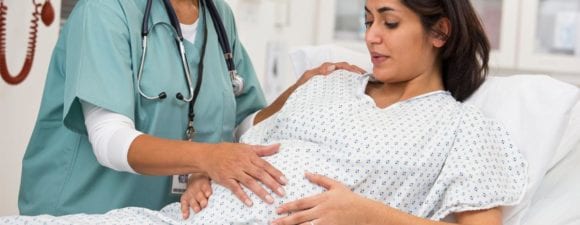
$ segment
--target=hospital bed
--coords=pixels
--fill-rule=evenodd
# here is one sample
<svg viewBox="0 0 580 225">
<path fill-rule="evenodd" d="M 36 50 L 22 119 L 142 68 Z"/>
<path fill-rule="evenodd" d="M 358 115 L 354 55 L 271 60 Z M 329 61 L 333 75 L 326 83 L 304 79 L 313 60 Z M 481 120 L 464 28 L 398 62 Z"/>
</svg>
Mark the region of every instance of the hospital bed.
<svg viewBox="0 0 580 225">
<path fill-rule="evenodd" d="M 580 225 L 580 159 L 580 89 L 575 86 L 559 81 L 544 75 L 512 75 L 500 77 L 490 77 L 476 93 L 465 102 L 476 105 L 488 116 L 501 122 L 511 135 L 516 144 L 528 161 L 529 177 L 524 197 L 519 204 L 502 208 L 504 225 Z M 370 70 L 369 55 L 334 46 L 303 47 L 291 53 L 291 60 L 296 74 L 301 74 L 306 70 L 328 61 L 347 61 Z M 156 222 L 167 218 L 163 214 L 152 211 L 148 213 Z M 121 215 L 126 212 L 145 209 L 126 208 L 113 212 Z M 49 221 L 55 222 L 56 218 L 43 216 L 46 220 L 39 220 L 39 224 Z M 23 224 L 29 224 L 30 220 L 22 219 Z M 180 215 L 177 208 L 173 215 Z"/>
<path fill-rule="evenodd" d="M 518 205 L 504 207 L 503 221 L 505 225 L 580 225 L 580 89 L 575 86 L 559 81 L 545 75 L 520 75 L 491 76 L 482 86 L 466 103 L 476 105 L 488 116 L 502 122 L 511 134 L 515 142 L 528 161 L 529 165 L 529 177 L 525 196 Z M 368 53 L 358 52 L 333 45 L 300 47 L 290 52 L 290 59 L 297 77 L 308 69 L 316 67 L 325 62 L 345 61 L 371 71 L 372 66 Z"/>
</svg>

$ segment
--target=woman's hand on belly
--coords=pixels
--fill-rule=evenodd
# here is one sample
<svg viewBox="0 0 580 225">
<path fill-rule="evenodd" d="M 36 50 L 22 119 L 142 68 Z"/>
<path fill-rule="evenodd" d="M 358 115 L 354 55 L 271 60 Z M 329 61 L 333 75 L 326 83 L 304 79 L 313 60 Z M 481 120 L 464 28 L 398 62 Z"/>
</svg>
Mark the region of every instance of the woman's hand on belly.
<svg viewBox="0 0 580 225">
<path fill-rule="evenodd" d="M 181 208 L 183 219 L 189 218 L 190 212 L 189 208 L 191 207 L 195 213 L 199 212 L 207 206 L 208 200 L 212 193 L 211 183 L 210 178 L 202 174 L 193 174 L 189 177 L 186 191 L 182 195 L 180 199 Z"/>
<path fill-rule="evenodd" d="M 321 175 L 306 173 L 306 177 L 309 181 L 326 189 L 327 191 L 320 194 L 298 200 L 281 205 L 277 210 L 278 214 L 292 213 L 290 215 L 278 219 L 272 222 L 272 224 L 279 225 L 310 224 L 331 224 L 335 225 L 344 224 L 361 224 L 366 218 L 367 209 L 365 210 L 366 206 L 373 205 L 373 201 L 354 193 L 347 187 L 341 183 Z"/>
</svg>

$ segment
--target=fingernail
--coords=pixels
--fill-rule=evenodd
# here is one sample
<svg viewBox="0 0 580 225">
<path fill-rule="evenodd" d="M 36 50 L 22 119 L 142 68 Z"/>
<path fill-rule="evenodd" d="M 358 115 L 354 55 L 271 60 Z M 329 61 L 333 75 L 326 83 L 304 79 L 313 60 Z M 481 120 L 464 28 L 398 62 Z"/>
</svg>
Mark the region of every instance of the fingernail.
<svg viewBox="0 0 580 225">
<path fill-rule="evenodd" d="M 281 196 L 285 196 L 286 194 L 285 190 L 281 187 L 280 186 L 277 190 L 277 191 L 280 195 Z"/>
<path fill-rule="evenodd" d="M 194 212 L 198 213 L 200 210 L 198 207 L 194 207 Z"/>
<path fill-rule="evenodd" d="M 272 202 L 273 204 L 274 200 L 272 196 L 271 195 L 267 195 L 265 198 L 267 202 L 271 204 Z"/>
<path fill-rule="evenodd" d="M 250 199 L 246 199 L 244 202 L 247 206 L 251 207 L 253 204 L 253 203 Z"/>
<path fill-rule="evenodd" d="M 282 212 L 282 208 L 277 208 L 276 211 L 277 214 L 280 214 Z"/>
<path fill-rule="evenodd" d="M 285 176 L 281 176 L 280 179 L 281 180 L 283 184 L 287 184 L 288 182 L 287 178 Z"/>
<path fill-rule="evenodd" d="M 208 191 L 204 193 L 206 197 L 210 197 L 210 192 Z"/>
</svg>

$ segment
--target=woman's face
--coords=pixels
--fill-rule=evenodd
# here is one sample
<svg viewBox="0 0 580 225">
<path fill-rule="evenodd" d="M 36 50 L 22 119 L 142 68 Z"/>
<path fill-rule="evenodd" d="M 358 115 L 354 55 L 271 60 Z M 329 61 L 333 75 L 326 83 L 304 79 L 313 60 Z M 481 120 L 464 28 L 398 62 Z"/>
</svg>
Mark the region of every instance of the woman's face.
<svg viewBox="0 0 580 225">
<path fill-rule="evenodd" d="M 438 68 L 434 66 L 437 53 L 437 49 L 434 45 L 436 41 L 424 29 L 421 23 L 419 16 L 400 2 L 400 0 L 367 0 L 365 8 L 366 42 L 374 66 L 373 72 L 377 80 L 387 83 L 393 83 L 406 82 L 421 76 L 439 75 Z"/>
</svg>

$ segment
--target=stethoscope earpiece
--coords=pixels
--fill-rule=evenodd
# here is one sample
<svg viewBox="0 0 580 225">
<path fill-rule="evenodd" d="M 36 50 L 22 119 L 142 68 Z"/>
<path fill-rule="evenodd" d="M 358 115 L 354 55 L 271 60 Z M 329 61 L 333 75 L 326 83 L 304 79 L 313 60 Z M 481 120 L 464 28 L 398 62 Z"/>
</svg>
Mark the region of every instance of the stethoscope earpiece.
<svg viewBox="0 0 580 225">
<path fill-rule="evenodd" d="M 180 93 L 178 93 L 177 92 L 176 97 L 178 100 L 182 100 L 183 101 L 184 100 L 184 96 Z"/>
<path fill-rule="evenodd" d="M 159 99 L 165 99 L 167 96 L 166 92 L 161 92 L 158 96 Z"/>
</svg>

